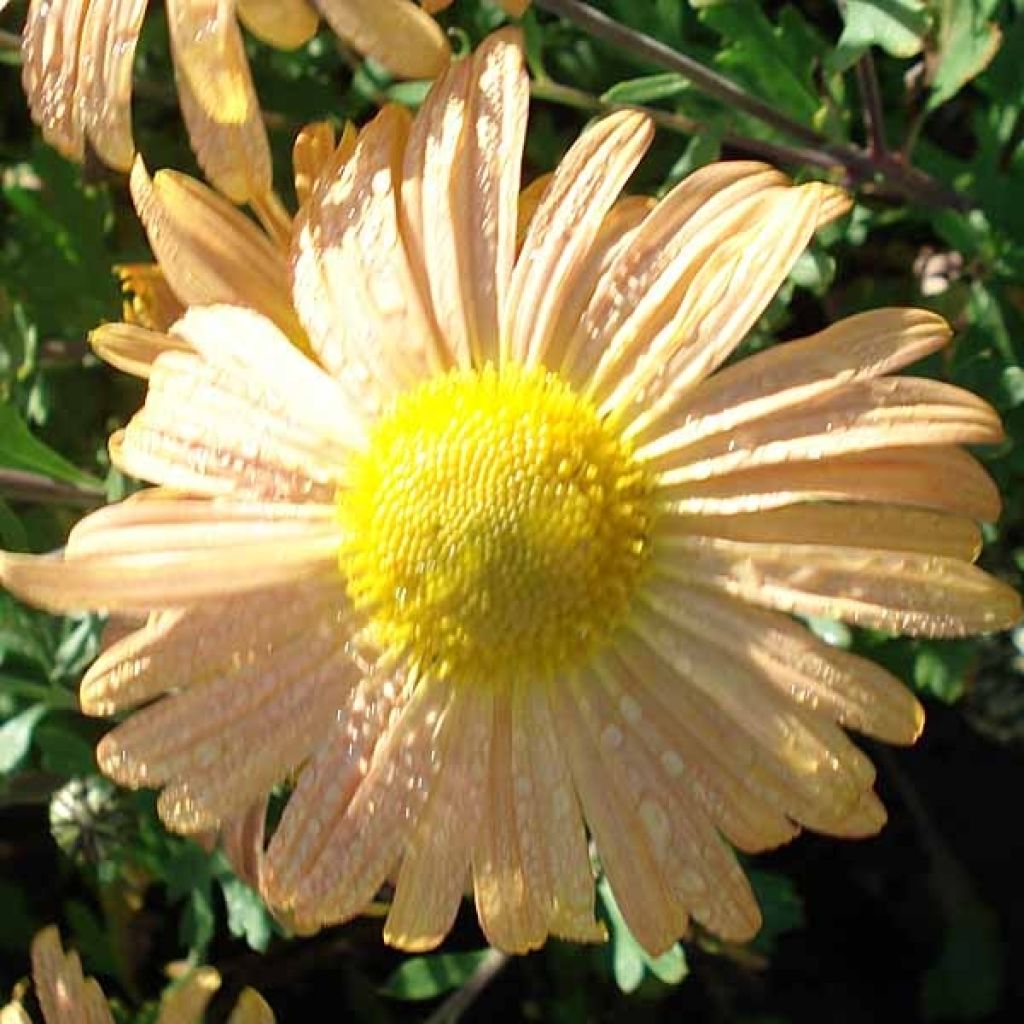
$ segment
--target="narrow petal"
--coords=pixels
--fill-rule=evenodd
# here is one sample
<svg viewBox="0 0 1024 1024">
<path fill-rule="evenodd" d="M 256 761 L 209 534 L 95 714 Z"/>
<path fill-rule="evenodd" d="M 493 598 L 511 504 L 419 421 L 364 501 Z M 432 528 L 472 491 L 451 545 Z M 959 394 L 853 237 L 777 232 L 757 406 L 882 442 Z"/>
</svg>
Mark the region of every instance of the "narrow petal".
<svg viewBox="0 0 1024 1024">
<path fill-rule="evenodd" d="M 104 162 L 123 171 L 130 170 L 135 149 L 132 137 L 131 110 L 132 77 L 134 56 L 148 0 L 112 0 L 106 3 L 93 1 L 89 7 L 82 29 L 76 98 L 82 125 L 93 147 Z"/>
<path fill-rule="evenodd" d="M 166 278 L 158 264 L 151 263 L 120 264 L 113 268 L 119 278 L 123 295 L 122 316 L 127 323 L 156 331 L 165 331 L 184 313 L 185 308 L 168 284 Z"/>
<path fill-rule="evenodd" d="M 174 829 L 196 833 L 251 805 L 314 751 L 357 682 L 360 671 L 346 651 L 347 625 L 329 605 L 307 622 L 289 616 L 290 629 L 275 628 L 246 662 L 234 663 L 135 714 L 102 739 L 96 753 L 101 769 L 121 785 L 135 787 L 169 785 L 159 804 L 162 818 Z"/>
<path fill-rule="evenodd" d="M 390 742 L 398 741 L 393 729 L 410 694 L 402 679 L 379 678 L 370 673 L 356 689 L 344 711 L 338 715 L 327 737 L 302 771 L 273 837 L 264 862 L 264 894 L 275 909 L 291 910 L 305 882 L 309 869 L 319 859 L 330 856 L 324 826 L 343 817 L 346 808 L 367 776 L 378 744 L 386 733 Z"/>
<path fill-rule="evenodd" d="M 720 241 L 743 225 L 750 201 L 785 186 L 787 179 L 779 172 L 758 162 L 721 162 L 699 169 L 674 188 L 659 204 L 600 279 L 583 317 L 574 324 L 564 368 L 569 380 L 580 389 L 586 388 L 599 364 L 609 369 L 638 338 L 647 338 L 680 307 L 701 258 L 716 249 Z M 744 204 L 737 219 L 736 206 Z M 728 225 L 716 232 L 716 224 Z"/>
<path fill-rule="evenodd" d="M 809 241 L 818 224 L 820 209 L 830 188 L 817 182 L 797 187 L 776 187 L 740 200 L 701 229 L 694 230 L 671 271 L 669 295 L 681 297 L 678 306 L 664 305 L 651 309 L 647 318 L 636 317 L 628 334 L 611 338 L 608 358 L 599 364 L 589 389 L 603 412 L 615 412 L 630 424 L 629 434 L 670 408 L 687 392 L 712 372 L 727 358 L 764 311 Z M 662 284 L 654 285 L 654 295 L 664 294 Z M 693 225 L 704 218 L 695 215 Z"/>
<path fill-rule="evenodd" d="M 220 974 L 212 967 L 201 967 L 193 970 L 181 981 L 167 990 L 161 999 L 158 1015 L 155 1024 L 190 1024 L 203 1018 L 206 1008 L 221 986 Z"/>
<path fill-rule="evenodd" d="M 112 366 L 122 371 L 144 379 L 149 379 L 154 361 L 167 350 L 189 351 L 190 347 L 184 340 L 173 335 L 128 323 L 108 323 L 97 328 L 89 334 L 89 343 L 99 357 Z"/>
<path fill-rule="evenodd" d="M 226 1024 L 275 1024 L 275 1017 L 271 1008 L 255 989 L 247 987 L 240 994 L 237 1002 L 228 1019 Z"/>
<path fill-rule="evenodd" d="M 497 360 L 500 319 L 515 253 L 516 207 L 528 106 L 528 83 L 517 33 L 492 34 L 470 59 L 454 64 L 431 92 L 413 126 L 406 151 L 402 187 L 402 205 L 412 258 L 424 270 L 425 290 L 431 295 L 435 317 L 459 364 L 480 366 Z"/>
<path fill-rule="evenodd" d="M 732 540 L 766 543 L 808 543 L 931 553 L 974 562 L 981 550 L 983 536 L 973 519 L 944 513 L 893 505 L 851 504 L 797 505 L 734 515 L 674 517 L 663 521 L 662 528 L 672 533 L 698 534 Z"/>
<path fill-rule="evenodd" d="M 665 537 L 664 548 L 656 556 L 659 570 L 674 579 L 719 590 L 756 604 L 798 614 L 832 617 L 890 632 L 918 636 L 959 636 L 997 631 L 1015 624 L 1021 616 L 1020 599 L 1013 589 L 971 565 L 955 559 L 925 554 L 803 544 L 753 544 L 710 537 Z"/>
<path fill-rule="evenodd" d="M 240 203 L 265 195 L 272 187 L 269 145 L 233 5 L 219 0 L 167 0 L 167 13 L 179 99 L 193 149 L 207 178 L 232 201 Z"/>
<path fill-rule="evenodd" d="M 619 765 L 611 760 L 614 745 L 601 740 L 602 730 L 589 708 L 565 685 L 550 687 L 549 692 L 553 716 L 587 823 L 596 843 L 603 868 L 611 884 L 622 913 L 639 943 L 654 956 L 665 951 L 690 927 L 686 910 L 668 884 L 663 861 L 664 849 L 657 844 L 645 825 Z M 607 735 L 612 740 L 621 734 L 608 730 Z"/>
<path fill-rule="evenodd" d="M 560 310 L 565 287 L 579 261 L 585 257 L 598 234 L 607 213 L 652 140 L 653 128 L 647 117 L 634 111 L 621 111 L 602 118 L 583 133 L 561 161 L 534 216 L 513 273 L 504 317 L 501 360 L 536 365 L 546 350 Z"/>
<path fill-rule="evenodd" d="M 734 941 L 746 941 L 757 932 L 762 920 L 748 883 L 734 857 L 687 786 L 681 785 L 645 741 L 643 708 L 610 664 L 597 662 L 592 673 L 572 683 L 573 696 L 603 754 L 609 775 L 620 780 L 670 891 L 687 913 L 719 936 Z M 609 872 L 613 890 L 616 882 Z M 597 835 L 599 854 L 602 841 Z"/>
<path fill-rule="evenodd" d="M 388 726 L 350 799 L 331 799 L 316 808 L 315 815 L 304 821 L 288 820 L 293 808 L 289 805 L 268 852 L 268 874 L 272 878 L 280 861 L 278 835 L 288 836 L 297 827 L 304 833 L 314 831 L 300 863 L 290 865 L 290 874 L 299 880 L 292 892 L 294 912 L 299 920 L 308 924 L 345 921 L 364 909 L 401 858 L 408 840 L 447 764 L 442 753 L 450 747 L 445 725 L 455 696 L 449 683 L 437 681 L 420 682 L 411 699 Z M 297 810 L 310 812 L 308 800 Z"/>
<path fill-rule="evenodd" d="M 730 431 L 743 424 L 814 399 L 856 381 L 863 381 L 891 373 L 944 346 L 952 334 L 944 319 L 928 311 L 912 309 L 880 309 L 846 318 L 814 336 L 773 346 L 729 366 L 702 383 L 673 414 L 633 431 L 638 446 L 657 437 L 657 448 L 680 447 L 693 440 L 715 433 Z M 669 428 L 658 439 L 659 427 L 663 425 Z M 683 426 L 675 426 L 684 417 Z"/>
<path fill-rule="evenodd" d="M 294 183 L 296 194 L 300 207 L 304 206 L 311 196 L 316 181 L 327 166 L 335 152 L 337 145 L 333 125 L 326 120 L 305 125 L 299 132 L 293 145 L 292 158 L 294 173 Z M 356 137 L 356 129 L 348 122 L 342 137 L 354 151 Z"/>
<path fill-rule="evenodd" d="M 327 387 L 310 389 L 311 407 L 307 411 L 294 393 L 282 394 L 258 374 L 226 359 L 217 367 L 195 353 L 171 351 L 162 353 L 152 366 L 146 403 L 122 433 L 110 438 L 111 458 L 126 473 L 170 487 L 210 495 L 234 494 L 241 497 L 296 502 L 332 503 L 349 456 L 350 440 L 333 427 L 344 418 L 345 404 L 341 402 L 333 419 L 319 418 L 317 405 Z M 218 319 L 203 311 L 203 316 L 191 319 L 188 337 L 201 340 L 200 326 L 215 326 Z M 303 378 L 304 373 L 289 376 L 288 358 L 282 360 L 282 383 Z M 254 333 L 248 337 L 257 351 L 259 335 Z M 262 367 L 263 377 L 274 368 L 272 363 Z M 265 322 L 270 341 L 273 345 L 273 328 Z M 278 351 L 288 351 L 283 339 Z"/>
<path fill-rule="evenodd" d="M 64 953 L 56 926 L 50 926 L 38 932 L 32 942 L 31 955 L 35 993 L 47 1024 L 113 1024 L 113 1018 L 100 988 L 94 980 L 83 976 L 80 959 L 76 953 Z"/>
<path fill-rule="evenodd" d="M 491 746 L 493 701 L 490 687 L 483 685 L 460 689 L 449 710 L 439 754 L 444 763 L 405 851 L 396 882 L 395 894 L 384 930 L 385 942 L 404 950 L 419 951 L 435 948 L 450 930 L 465 892 L 471 857 L 483 811 L 488 752 Z"/>
<path fill-rule="evenodd" d="M 890 503 L 938 510 L 984 522 L 999 519 L 1001 498 L 994 483 L 977 459 L 961 449 L 944 446 L 908 448 L 887 447 L 819 460 L 762 466 L 688 483 L 673 494 L 668 509 L 679 515 L 728 515 L 772 509 L 810 501 Z"/>
<path fill-rule="evenodd" d="M 236 875 L 258 893 L 262 887 L 263 867 L 268 797 L 263 796 L 239 813 L 223 822 L 220 834 L 221 849 Z"/>
<path fill-rule="evenodd" d="M 27 602 L 54 611 L 109 610 L 113 612 L 143 612 L 217 598 L 314 576 L 335 567 L 339 538 L 334 523 L 308 524 L 298 530 L 295 524 L 284 520 L 263 525 L 255 534 L 252 524 L 239 523 L 234 531 L 222 530 L 214 541 L 204 544 L 191 531 L 183 541 L 173 527 L 166 528 L 162 547 L 142 552 L 117 550 L 114 541 L 101 553 L 72 558 L 22 555 L 0 552 L 0 583 Z"/>
<path fill-rule="evenodd" d="M 808 710 L 828 716 L 842 725 L 892 743 L 909 744 L 918 739 L 924 724 L 924 712 L 916 698 L 900 681 L 876 664 L 821 642 L 810 631 L 781 614 L 754 608 L 727 596 L 666 581 L 653 581 L 650 588 L 660 610 L 682 629 L 761 674 L 763 681 Z"/>
<path fill-rule="evenodd" d="M 614 654 L 627 667 L 626 677 L 646 695 L 645 701 L 671 741 L 663 767 L 692 788 L 722 830 L 746 850 L 768 849 L 791 838 L 797 830 L 780 815 L 820 832 L 843 836 L 872 835 L 884 821 L 884 811 L 871 790 L 873 775 L 869 763 L 834 726 L 823 732 L 813 718 L 793 705 L 783 705 L 778 716 L 774 710 L 768 683 L 753 669 L 698 641 L 650 611 L 633 631 L 619 638 Z M 725 676 L 731 687 L 719 694 L 716 682 Z"/>
<path fill-rule="evenodd" d="M 316 0 L 316 4 L 324 18 L 335 32 L 358 51 L 373 58 L 397 75 L 412 78 L 432 78 L 441 73 L 450 59 L 450 50 L 443 32 L 434 20 L 411 0 Z"/>
<path fill-rule="evenodd" d="M 318 13 L 304 0 L 236 0 L 238 18 L 246 28 L 262 41 L 278 49 L 291 50 L 301 47 L 315 35 L 319 21 Z"/>
<path fill-rule="evenodd" d="M 305 338 L 292 308 L 286 259 L 257 226 L 216 192 L 194 179 L 174 171 L 161 171 L 151 180 L 140 157 L 132 169 L 131 188 L 134 204 L 168 284 L 186 307 L 220 303 L 251 308 L 274 321 L 283 332 L 299 343 Z"/>
<path fill-rule="evenodd" d="M 375 414 L 399 391 L 448 366 L 450 360 L 424 305 L 399 226 L 395 189 L 410 121 L 404 108 L 386 107 L 361 133 L 354 152 L 340 167 L 332 160 L 329 173 L 321 175 L 311 199 L 297 220 L 293 251 L 294 302 L 319 359 L 347 391 L 361 400 L 368 411 Z"/>
<path fill-rule="evenodd" d="M 852 383 L 817 399 L 757 419 L 733 429 L 703 437 L 676 448 L 670 434 L 646 447 L 640 455 L 659 476 L 659 483 L 666 488 L 760 466 L 809 461 L 894 446 L 998 443 L 1004 436 L 999 416 L 986 402 L 966 391 L 941 382 L 921 378 L 895 377 Z"/>
<path fill-rule="evenodd" d="M 606 934 L 594 915 L 595 888 L 582 819 L 572 783 L 555 734 L 547 698 L 540 687 L 527 683 L 516 685 L 512 693 L 495 695 L 492 743 L 489 758 L 489 781 L 478 841 L 473 856 L 474 891 L 480 923 L 491 944 L 507 952 L 524 953 L 540 947 L 550 933 L 573 941 L 600 942 Z"/>
</svg>

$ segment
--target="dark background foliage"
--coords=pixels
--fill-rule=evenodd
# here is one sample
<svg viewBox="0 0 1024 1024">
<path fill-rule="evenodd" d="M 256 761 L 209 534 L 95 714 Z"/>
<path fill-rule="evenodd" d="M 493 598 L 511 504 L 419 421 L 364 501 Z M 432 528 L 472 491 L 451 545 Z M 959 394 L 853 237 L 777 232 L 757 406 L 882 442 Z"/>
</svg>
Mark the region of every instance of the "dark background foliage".
<svg viewBox="0 0 1024 1024">
<path fill-rule="evenodd" d="M 878 839 L 851 843 L 810 836 L 749 864 L 765 910 L 766 928 L 749 947 L 729 947 L 698 933 L 655 963 L 645 958 L 605 901 L 613 941 L 595 950 L 552 943 L 539 954 L 507 961 L 487 951 L 468 904 L 440 953 L 411 959 L 383 946 L 374 916 L 302 940 L 284 935 L 220 856 L 161 830 L 151 795 L 120 793 L 97 778 L 92 749 L 106 726 L 78 714 L 74 687 L 99 644 L 99 618 L 49 619 L 0 594 L 0 992 L 6 994 L 27 972 L 27 944 L 42 925 L 56 921 L 113 998 L 120 1020 L 151 1020 L 169 961 L 215 964 L 225 981 L 209 1019 L 223 1020 L 239 986 L 256 983 L 284 1022 L 331 1017 L 371 1022 L 440 1020 L 689 1020 L 738 1024 L 900 1021 L 1017 1021 L 1024 1018 L 1024 829 L 1024 689 L 1021 684 L 1023 632 L 960 643 L 898 640 L 814 621 L 818 633 L 884 662 L 923 696 L 930 716 L 925 736 L 914 749 L 891 751 L 868 743 L 891 820 Z M 957 329 L 954 345 L 919 371 L 969 386 L 1002 411 L 1010 439 L 982 454 L 1005 496 L 1004 518 L 987 532 L 986 568 L 1020 584 L 1024 450 L 1024 2 L 1020 0 L 859 0 L 761 4 L 746 0 L 606 0 L 596 7 L 730 80 L 776 113 L 725 101 L 708 85 L 536 8 L 524 21 L 536 96 L 527 151 L 527 179 L 551 168 L 589 118 L 616 102 L 654 110 L 661 129 L 633 187 L 661 193 L 696 166 L 721 156 L 765 156 L 799 177 L 824 176 L 851 186 L 858 201 L 852 214 L 813 244 L 746 345 L 809 332 L 842 315 L 883 304 L 923 305 L 941 311 Z M 123 179 L 90 160 L 74 168 L 41 144 L 28 119 L 20 89 L 17 38 L 27 4 L 17 0 L 0 15 L 0 541 L 8 549 L 42 551 L 58 546 L 81 513 L 132 486 L 109 467 L 104 440 L 142 401 L 139 386 L 99 364 L 84 342 L 90 327 L 121 314 L 114 265 L 147 257 Z M 322 33 L 300 52 L 284 54 L 247 41 L 275 150 L 277 180 L 287 201 L 290 138 L 307 119 L 362 120 L 388 99 L 416 106 L 425 91 L 421 83 L 397 83 Z M 160 3 L 153 4 L 137 59 L 136 133 L 149 165 L 196 170 L 178 117 Z M 460 0 L 442 17 L 456 48 L 466 49 L 504 18 L 487 0 Z"/>
</svg>

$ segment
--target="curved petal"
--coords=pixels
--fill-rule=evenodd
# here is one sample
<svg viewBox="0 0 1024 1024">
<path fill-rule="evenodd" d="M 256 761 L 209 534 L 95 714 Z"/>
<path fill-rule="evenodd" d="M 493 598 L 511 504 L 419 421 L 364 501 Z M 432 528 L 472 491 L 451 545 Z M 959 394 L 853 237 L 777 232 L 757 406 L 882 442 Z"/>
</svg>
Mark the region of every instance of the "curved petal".
<svg viewBox="0 0 1024 1024">
<path fill-rule="evenodd" d="M 405 156 L 401 199 L 411 258 L 420 271 L 424 293 L 430 295 L 437 324 L 460 365 L 481 367 L 498 359 L 500 321 L 514 258 L 520 164 L 527 119 L 529 90 L 518 33 L 504 32 L 490 36 L 471 58 L 455 63 L 435 86 L 413 124 Z"/>
<path fill-rule="evenodd" d="M 287 335 L 300 344 L 306 340 L 292 307 L 286 260 L 268 237 L 248 218 L 206 185 L 178 172 L 163 170 L 151 180 L 140 157 L 133 167 L 130 182 L 133 201 L 167 283 L 186 307 L 222 303 L 250 308 L 272 319 Z"/>
<path fill-rule="evenodd" d="M 158 330 L 154 330 L 128 323 L 108 323 L 94 329 L 89 336 L 89 343 L 98 356 L 112 366 L 126 373 L 145 379 L 151 375 L 153 364 L 160 355 L 169 350 L 189 351 L 191 347 L 184 340 Z"/>
<path fill-rule="evenodd" d="M 297 219 L 292 253 L 294 302 L 317 357 L 349 393 L 360 398 L 369 412 L 375 414 L 401 390 L 448 366 L 451 361 L 423 302 L 400 229 L 395 188 L 409 125 L 408 113 L 392 105 L 384 110 L 361 132 L 354 152 L 340 167 L 335 160 L 317 182 L 312 197 Z"/>
<path fill-rule="evenodd" d="M 526 365 L 539 365 L 549 345 L 566 285 L 580 259 L 584 258 L 597 236 L 606 215 L 650 143 L 654 130 L 648 117 L 635 111 L 618 111 L 599 120 L 582 133 L 559 164 L 534 216 L 513 272 L 505 312 L 500 359 Z"/>
<path fill-rule="evenodd" d="M 670 435 L 647 446 L 639 455 L 657 475 L 658 485 L 668 488 L 760 466 L 820 460 L 836 456 L 894 446 L 1000 442 L 1004 435 L 998 414 L 983 400 L 966 391 L 941 382 L 921 378 L 893 377 L 852 383 L 812 401 L 773 413 L 731 430 L 696 439 L 677 447 Z"/>
<path fill-rule="evenodd" d="M 880 309 L 848 317 L 812 337 L 785 342 L 741 360 L 702 382 L 678 409 L 634 432 L 635 442 L 643 452 L 647 442 L 653 451 L 669 450 L 709 435 L 730 431 L 743 424 L 820 397 L 852 383 L 889 374 L 944 346 L 952 335 L 947 322 L 935 314 L 921 309 Z"/>
<path fill-rule="evenodd" d="M 410 0 L 314 0 L 322 15 L 334 31 L 358 51 L 373 58 L 397 75 L 412 78 L 431 78 L 441 73 L 450 59 L 450 50 L 443 32 L 434 20 Z"/>
<path fill-rule="evenodd" d="M 305 125 L 296 136 L 292 152 L 294 185 L 299 206 L 303 207 L 309 199 L 316 181 L 327 166 L 338 146 L 332 124 L 326 120 Z M 345 127 L 342 143 L 348 145 L 347 160 L 355 146 L 356 130 L 350 121 Z"/>
<path fill-rule="evenodd" d="M 44 139 L 67 158 L 80 161 L 84 153 L 84 134 L 79 106 L 75 99 L 78 76 L 81 35 L 88 8 L 88 0 L 32 0 L 22 35 L 22 84 L 28 101 L 33 121 L 41 128 Z"/>
<path fill-rule="evenodd" d="M 982 534 L 973 519 L 934 511 L 866 503 L 805 504 L 720 516 L 695 515 L 666 518 L 660 526 L 667 532 L 712 536 L 724 539 L 765 543 L 808 543 L 931 553 L 971 561 L 976 559 L 982 548 Z"/>
<path fill-rule="evenodd" d="M 837 618 L 889 632 L 918 636 L 956 636 L 997 631 L 1015 624 L 1021 617 L 1021 599 L 1013 589 L 969 564 L 949 558 L 924 554 L 805 544 L 759 544 L 700 537 L 665 537 L 655 557 L 659 572 L 686 583 L 713 588 L 756 604 L 789 612 Z"/>
<path fill-rule="evenodd" d="M 729 515 L 773 509 L 810 501 L 832 501 L 886 503 L 934 509 L 984 522 L 999 519 L 1000 495 L 992 479 L 975 458 L 958 447 L 887 447 L 819 460 L 756 467 L 687 483 L 666 504 L 666 510 L 678 515 Z"/>
<path fill-rule="evenodd" d="M 319 22 L 318 12 L 305 0 L 236 0 L 237 15 L 242 24 L 260 40 L 278 49 L 291 50 L 301 47 L 315 35 Z"/>
<path fill-rule="evenodd" d="M 167 14 L 179 99 L 193 149 L 207 178 L 232 201 L 240 203 L 262 197 L 273 188 L 269 145 L 234 11 L 234 4 L 216 0 L 167 0 Z"/>
<path fill-rule="evenodd" d="M 94 979 L 84 977 L 78 954 L 64 952 L 56 926 L 49 926 L 37 933 L 31 947 L 32 970 L 36 996 L 47 1024 L 114 1024 L 113 1017 L 101 989 Z"/>
<path fill-rule="evenodd" d="M 134 56 L 148 0 L 110 0 L 104 3 L 92 0 L 82 30 L 76 99 L 83 128 L 100 158 L 109 165 L 124 171 L 130 170 L 135 150 L 132 136 L 131 113 L 132 76 Z"/>
<path fill-rule="evenodd" d="M 147 551 L 119 550 L 114 535 L 102 552 L 75 557 L 17 555 L 0 551 L 0 583 L 26 601 L 53 611 L 109 610 L 113 612 L 144 612 L 212 599 L 317 575 L 336 566 L 339 538 L 336 523 L 304 524 L 301 529 L 287 519 L 259 525 L 243 521 L 206 542 L 190 530 L 185 537 L 172 525 L 165 530 L 162 547 Z"/>
</svg>

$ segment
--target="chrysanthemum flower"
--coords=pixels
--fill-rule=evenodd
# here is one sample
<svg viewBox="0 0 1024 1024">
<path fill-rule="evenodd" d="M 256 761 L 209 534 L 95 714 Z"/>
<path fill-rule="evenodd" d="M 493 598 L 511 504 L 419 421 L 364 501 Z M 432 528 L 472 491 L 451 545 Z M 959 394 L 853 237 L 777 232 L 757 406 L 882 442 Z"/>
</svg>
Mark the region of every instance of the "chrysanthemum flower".
<svg viewBox="0 0 1024 1024">
<path fill-rule="evenodd" d="M 110 444 L 115 464 L 160 486 L 84 519 L 59 557 L 3 556 L 0 575 L 12 590 L 44 607 L 151 614 L 147 626 L 105 652 L 82 683 L 82 708 L 103 715 L 148 703 L 102 741 L 101 768 L 126 786 L 163 787 L 158 807 L 171 828 L 197 832 L 237 817 L 283 779 L 295 785 L 259 868 L 266 897 L 302 928 L 347 919 L 364 909 L 387 878 L 396 883 L 384 936 L 405 949 L 431 948 L 448 932 L 470 878 L 480 922 L 493 945 L 520 952 L 555 936 L 600 939 L 588 831 L 624 917 L 646 950 L 663 951 L 695 921 L 737 941 L 757 931 L 760 914 L 731 847 L 757 852 L 790 840 L 801 826 L 844 837 L 873 834 L 884 820 L 871 765 L 840 727 L 910 743 L 923 727 L 919 703 L 886 671 L 818 640 L 789 615 L 824 615 L 895 633 L 946 637 L 1001 628 L 1019 618 L 1018 595 L 971 564 L 980 546 L 976 521 L 996 518 L 999 498 L 983 468 L 957 444 L 999 441 L 1000 421 L 984 401 L 939 381 L 891 374 L 948 342 L 947 324 L 925 310 L 878 309 L 724 367 L 819 226 L 847 209 L 844 194 L 821 182 L 796 186 L 762 163 L 722 163 L 700 169 L 659 202 L 618 196 L 651 140 L 651 123 L 638 112 L 613 113 L 585 130 L 546 185 L 517 254 L 517 203 L 529 91 L 517 40 L 501 33 L 443 75 L 416 118 L 390 106 L 324 163 L 295 224 L 290 267 L 293 304 L 311 355 L 301 353 L 267 309 L 192 306 L 133 366 L 150 377 L 145 407 Z"/>
<path fill-rule="evenodd" d="M 31 952 L 34 989 L 45 1024 L 114 1024 L 114 1016 L 101 988 L 93 978 L 84 976 L 78 954 L 63 950 L 57 929 L 51 926 L 41 930 L 33 939 Z M 212 968 L 204 967 L 189 971 L 162 999 L 155 1024 L 192 1024 L 201 1018 L 212 997 L 221 985 L 220 974 Z M 275 1018 L 271 1008 L 254 989 L 245 988 L 228 1018 L 228 1024 L 274 1024 Z M 20 1002 L 14 1001 L 0 1009 L 1 1024 L 32 1024 L 31 1019 Z"/>
<path fill-rule="evenodd" d="M 427 0 L 420 6 L 410 0 L 166 0 L 167 13 L 178 94 L 193 147 L 207 177 L 235 202 L 258 201 L 270 190 L 271 173 L 269 148 L 245 53 L 238 21 L 264 42 L 281 49 L 293 49 L 305 43 L 316 33 L 320 16 L 346 42 L 404 77 L 433 77 L 446 66 L 451 54 L 444 33 L 428 12 L 448 6 L 446 0 Z M 48 142 L 70 159 L 82 160 L 86 141 L 106 164 L 127 171 L 135 154 L 131 126 L 132 66 L 148 0 L 31 0 L 23 37 L 23 83 L 33 117 Z M 505 0 L 506 10 L 522 12 L 523 4 Z"/>
</svg>

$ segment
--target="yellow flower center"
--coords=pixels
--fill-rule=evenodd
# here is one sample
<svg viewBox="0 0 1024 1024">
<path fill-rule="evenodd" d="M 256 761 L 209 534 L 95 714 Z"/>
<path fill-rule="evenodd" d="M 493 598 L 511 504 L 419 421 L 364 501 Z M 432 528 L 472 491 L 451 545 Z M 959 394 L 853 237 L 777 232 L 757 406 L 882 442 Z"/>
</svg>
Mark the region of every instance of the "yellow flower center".
<svg viewBox="0 0 1024 1024">
<path fill-rule="evenodd" d="M 483 372 L 451 371 L 403 395 L 375 427 L 338 501 L 344 536 L 340 559 L 354 603 L 368 615 L 370 639 L 380 648 L 407 658 L 426 673 L 476 683 L 548 678 L 579 663 L 621 623 L 647 562 L 652 509 L 649 483 L 624 441 L 600 418 L 592 404 L 550 372 L 486 368 Z"/>
</svg>

